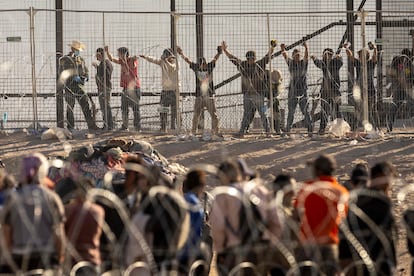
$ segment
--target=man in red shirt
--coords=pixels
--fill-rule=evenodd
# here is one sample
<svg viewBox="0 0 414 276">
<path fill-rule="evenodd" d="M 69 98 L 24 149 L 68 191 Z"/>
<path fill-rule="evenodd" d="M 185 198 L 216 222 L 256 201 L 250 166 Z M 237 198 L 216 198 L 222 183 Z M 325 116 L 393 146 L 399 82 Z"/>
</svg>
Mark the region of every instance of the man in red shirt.
<svg viewBox="0 0 414 276">
<path fill-rule="evenodd" d="M 299 217 L 300 228 L 299 239 L 301 245 L 298 249 L 297 256 L 298 261 L 310 260 L 320 265 L 320 269 L 327 275 L 333 275 L 337 272 L 338 262 L 338 249 L 339 239 L 338 235 L 339 229 L 338 225 L 345 216 L 348 208 L 347 204 L 349 193 L 346 188 L 339 184 L 334 176 L 333 177 L 336 167 L 336 163 L 334 159 L 327 155 L 321 155 L 312 162 L 312 170 L 314 179 L 306 182 L 298 193 L 295 203 L 295 207 Z M 307 275 L 304 270 L 302 275 Z"/>
<path fill-rule="evenodd" d="M 141 94 L 140 89 L 140 80 L 138 76 L 138 59 L 136 56 L 130 57 L 128 48 L 124 47 L 118 48 L 118 58 L 113 58 L 109 51 L 108 46 L 105 46 L 105 50 L 108 56 L 109 60 L 113 62 L 121 65 L 121 76 L 120 85 L 123 89 L 123 93 L 121 97 L 122 123 L 123 122 L 121 130 L 128 130 L 129 107 L 131 107 L 133 111 L 134 117 L 134 124 L 135 130 L 141 130 L 140 114 L 140 110 L 139 103 Z"/>
</svg>

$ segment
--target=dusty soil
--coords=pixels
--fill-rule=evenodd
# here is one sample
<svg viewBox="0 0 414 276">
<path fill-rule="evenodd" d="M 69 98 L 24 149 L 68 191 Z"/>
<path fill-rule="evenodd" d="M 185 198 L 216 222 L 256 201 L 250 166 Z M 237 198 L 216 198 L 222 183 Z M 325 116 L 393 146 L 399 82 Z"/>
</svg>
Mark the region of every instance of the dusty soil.
<svg viewBox="0 0 414 276">
<path fill-rule="evenodd" d="M 260 172 L 263 178 L 270 180 L 282 171 L 292 174 L 299 182 L 309 178 L 309 170 L 305 162 L 314 158 L 321 153 L 327 153 L 332 155 L 336 158 L 338 165 L 338 177 L 340 181 L 346 181 L 354 165 L 361 162 L 371 166 L 378 161 L 389 160 L 395 165 L 400 175 L 400 179 L 393 188 L 392 197 L 395 203 L 395 209 L 398 221 L 399 233 L 398 257 L 399 263 L 398 269 L 399 275 L 410 275 L 410 258 L 405 245 L 405 235 L 404 226 L 400 218 L 401 212 L 410 206 L 414 202 L 399 202 L 396 198 L 397 193 L 404 187 L 414 182 L 414 134 L 391 134 L 379 139 L 347 138 L 336 138 L 328 136 L 308 138 L 297 134 L 290 137 L 275 137 L 267 138 L 258 134 L 249 135 L 242 139 L 236 139 L 229 135 L 225 135 L 224 141 L 180 141 L 173 135 L 160 135 L 155 133 L 105 132 L 97 133 L 92 137 L 87 138 L 84 132 L 75 133 L 73 139 L 63 142 L 56 140 L 42 141 L 39 135 L 29 135 L 23 132 L 17 132 L 9 134 L 0 134 L 0 157 L 6 165 L 8 171 L 16 175 L 20 158 L 30 152 L 40 152 L 48 156 L 65 155 L 69 149 L 115 137 L 122 137 L 147 140 L 171 162 L 176 162 L 188 167 L 201 163 L 217 165 L 221 160 L 230 157 L 243 157 L 250 166 Z"/>
</svg>

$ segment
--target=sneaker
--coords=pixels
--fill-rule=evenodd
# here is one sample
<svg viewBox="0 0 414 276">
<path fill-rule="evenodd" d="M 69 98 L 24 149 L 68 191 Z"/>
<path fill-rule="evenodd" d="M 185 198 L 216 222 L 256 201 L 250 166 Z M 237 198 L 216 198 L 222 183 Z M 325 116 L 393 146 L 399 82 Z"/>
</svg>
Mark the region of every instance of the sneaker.
<svg viewBox="0 0 414 276">
<path fill-rule="evenodd" d="M 325 135 L 325 130 L 321 129 L 323 130 L 319 130 L 318 133 L 320 135 Z"/>
</svg>

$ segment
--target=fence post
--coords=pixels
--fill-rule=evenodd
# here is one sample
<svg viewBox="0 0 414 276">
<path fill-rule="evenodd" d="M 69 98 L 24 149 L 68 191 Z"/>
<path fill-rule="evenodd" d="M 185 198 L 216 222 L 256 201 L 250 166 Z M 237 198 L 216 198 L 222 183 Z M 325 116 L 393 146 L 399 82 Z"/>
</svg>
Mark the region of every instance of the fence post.
<svg viewBox="0 0 414 276">
<path fill-rule="evenodd" d="M 176 128 L 177 134 L 181 133 L 181 119 L 180 98 L 180 84 L 179 67 L 179 63 L 177 58 L 175 58 L 176 68 L 176 112 L 177 116 L 176 120 L 177 120 Z M 178 16 L 174 12 L 172 13 L 173 17 L 173 32 L 174 36 L 172 38 L 172 48 L 175 56 L 177 56 L 176 50 L 177 46 L 177 30 L 176 28 Z"/>
<path fill-rule="evenodd" d="M 30 45 L 31 65 L 31 69 L 32 89 L 32 93 L 33 115 L 33 124 L 34 130 L 38 130 L 37 102 L 36 78 L 35 56 L 35 48 L 34 27 L 34 21 L 35 11 L 33 7 L 30 7 L 29 13 L 30 19 Z"/>
<path fill-rule="evenodd" d="M 59 61 L 63 54 L 63 30 L 62 9 L 63 5 L 62 4 L 62 0 L 55 0 L 55 20 L 56 28 L 55 32 L 56 40 L 56 111 L 57 127 L 64 128 L 64 107 L 63 86 L 59 79 Z"/>
<path fill-rule="evenodd" d="M 104 101 L 105 103 L 103 107 L 104 110 L 100 110 L 103 114 L 104 122 L 103 126 L 105 130 L 109 130 L 109 126 L 108 123 L 114 119 L 108 117 L 109 114 L 108 105 L 107 103 L 109 102 L 110 98 L 107 93 L 107 76 L 106 71 L 107 73 L 106 55 L 105 50 L 102 57 L 103 67 L 104 65 L 103 84 L 103 91 L 98 91 L 98 101 L 100 104 L 99 99 L 99 92 L 104 93 Z M 102 30 L 103 44 L 103 48 L 104 48 L 106 44 L 105 33 L 105 12 L 102 12 Z M 95 120 L 96 122 L 96 117 Z"/>
<path fill-rule="evenodd" d="M 203 0 L 196 0 L 196 51 L 197 61 L 199 61 L 201 57 L 204 57 L 204 34 L 203 13 Z M 204 131 L 205 125 L 205 112 L 203 107 L 203 110 L 200 115 L 199 120 L 198 126 L 195 126 L 199 129 L 203 129 Z M 194 77 L 197 78 L 197 76 Z"/>
<path fill-rule="evenodd" d="M 274 131 L 274 124 L 273 101 L 274 101 L 273 97 L 272 76 L 272 57 L 270 53 L 269 60 L 269 72 L 268 79 L 269 91 L 268 106 L 270 114 L 270 128 L 272 134 Z M 267 14 L 267 28 L 268 44 L 269 46 L 267 47 L 272 47 L 272 45 L 270 45 L 271 38 L 270 33 L 270 21 L 269 14 Z"/>
<path fill-rule="evenodd" d="M 366 44 L 365 23 L 366 12 L 363 9 L 360 13 L 361 21 L 361 32 L 362 48 L 363 50 L 361 60 L 362 66 L 362 79 L 363 83 L 362 84 L 363 87 L 362 91 L 363 109 L 363 122 L 364 130 L 367 130 L 366 127 L 368 123 L 368 88 L 367 67 L 367 61 L 365 51 Z"/>
</svg>

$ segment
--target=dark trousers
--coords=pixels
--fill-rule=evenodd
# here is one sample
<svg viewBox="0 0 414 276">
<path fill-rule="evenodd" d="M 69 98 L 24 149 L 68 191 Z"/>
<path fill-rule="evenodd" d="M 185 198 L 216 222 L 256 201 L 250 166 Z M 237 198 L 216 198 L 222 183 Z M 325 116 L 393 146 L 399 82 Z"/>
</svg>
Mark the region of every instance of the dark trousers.
<svg viewBox="0 0 414 276">
<path fill-rule="evenodd" d="M 307 110 L 308 97 L 305 94 L 301 97 L 296 96 L 298 95 L 293 94 L 288 96 L 288 113 L 287 120 L 286 131 L 289 132 L 292 126 L 294 118 L 294 114 L 296 109 L 296 106 L 299 104 L 300 109 L 304 117 L 305 124 L 307 128 L 308 132 L 312 132 L 312 125 L 311 121 L 310 116 Z"/>
<path fill-rule="evenodd" d="M 334 118 L 340 117 L 338 113 L 339 111 L 339 102 L 334 99 L 334 98 L 330 97 L 324 98 L 326 97 L 322 97 L 321 100 L 321 110 L 320 127 L 319 132 L 324 132 L 326 128 L 328 120 L 328 117 L 331 116 L 331 119 L 336 119 Z"/>
<path fill-rule="evenodd" d="M 134 126 L 136 130 L 140 130 L 141 128 L 140 109 L 139 103 L 141 94 L 140 89 L 141 88 L 134 88 L 132 89 L 124 88 L 123 93 L 121 97 L 121 102 L 122 118 L 123 128 L 128 128 L 129 114 L 129 107 L 131 107 L 133 111 L 134 119 Z"/>
<path fill-rule="evenodd" d="M 110 103 L 111 95 L 111 88 L 107 88 L 106 91 L 98 91 L 98 97 L 102 115 L 103 115 L 104 127 L 107 127 L 108 129 L 112 129 L 114 128 L 114 124 L 111 107 Z"/>
<path fill-rule="evenodd" d="M 243 99 L 243 118 L 241 124 L 240 133 L 246 133 L 254 117 L 256 111 L 258 111 L 262 121 L 263 127 L 268 134 L 270 132 L 270 128 L 268 120 L 266 116 L 265 108 L 264 95 L 258 93 L 254 95 L 250 95 L 244 94 Z"/>
<path fill-rule="evenodd" d="M 77 85 L 71 86 L 66 87 L 64 96 L 67 103 L 67 108 L 66 112 L 67 118 L 67 128 L 72 129 L 75 127 L 74 114 L 73 112 L 76 101 L 78 101 L 85 118 L 87 125 L 89 129 L 97 129 L 96 124 L 89 103 L 89 98 L 87 94 L 84 90 L 83 85 Z"/>
<path fill-rule="evenodd" d="M 161 131 L 166 131 L 167 117 L 168 113 L 167 108 L 170 107 L 171 113 L 171 129 L 175 129 L 177 118 L 177 109 L 176 96 L 176 92 L 173 90 L 163 90 L 161 93 L 160 106 L 161 104 L 162 109 L 160 113 L 161 127 Z"/>
</svg>

